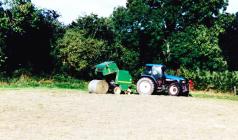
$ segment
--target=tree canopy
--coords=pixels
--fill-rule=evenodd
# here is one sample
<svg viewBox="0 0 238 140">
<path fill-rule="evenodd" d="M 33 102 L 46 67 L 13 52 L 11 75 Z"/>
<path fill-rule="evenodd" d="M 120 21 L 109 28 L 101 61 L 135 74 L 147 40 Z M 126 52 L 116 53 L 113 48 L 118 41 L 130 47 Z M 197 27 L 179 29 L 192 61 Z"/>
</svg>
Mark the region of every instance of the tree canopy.
<svg viewBox="0 0 238 140">
<path fill-rule="evenodd" d="M 138 74 L 140 68 L 147 63 L 162 63 L 173 69 L 177 69 L 182 68 L 190 70 L 198 70 L 198 69 L 210 71 L 238 70 L 237 60 L 238 46 L 237 38 L 238 34 L 238 15 L 229 14 L 225 12 L 228 4 L 228 0 L 214 0 L 210 1 L 200 0 L 127 0 L 126 7 L 116 7 L 110 17 L 100 17 L 95 14 L 81 16 L 69 25 L 64 25 L 58 21 L 59 15 L 54 10 L 41 9 L 37 8 L 30 0 L 9 0 L 0 3 L 0 65 L 1 71 L 5 71 L 10 74 L 16 70 L 21 69 L 26 69 L 31 72 L 42 73 L 62 72 L 83 77 L 90 71 L 92 66 L 102 61 L 113 60 L 117 62 L 119 66 L 128 69 L 134 74 Z"/>
<path fill-rule="evenodd" d="M 57 21 L 58 15 L 55 11 L 38 9 L 32 4 L 30 0 L 12 0 L 0 5 L 0 30 L 1 28 L 0 36 L 0 41 L 5 43 L 1 46 L 1 50 L 5 55 L 5 67 L 8 72 L 12 71 L 18 68 L 30 68 L 28 69 L 36 72 L 49 69 L 51 66 L 51 58 L 50 54 L 52 41 L 55 40 L 56 34 L 59 34 L 60 23 Z"/>
<path fill-rule="evenodd" d="M 171 66 L 176 61 L 179 66 L 185 66 L 188 68 L 197 68 L 201 66 L 190 61 L 190 64 L 184 64 L 185 61 L 176 53 L 183 52 L 187 52 L 188 47 L 183 46 L 186 44 L 195 50 L 199 48 L 203 45 L 204 51 L 211 48 L 217 50 L 214 52 L 217 60 L 210 63 L 219 63 L 216 65 L 224 64 L 217 42 L 219 33 L 223 31 L 224 26 L 222 22 L 219 22 L 227 6 L 228 1 L 220 0 L 209 1 L 201 0 L 202 1 L 186 0 L 182 1 L 178 0 L 128 0 L 126 8 L 122 7 L 115 9 L 111 18 L 114 23 L 115 31 L 125 47 L 132 48 L 139 51 L 140 55 L 140 61 L 141 65 L 148 62 L 165 63 Z M 197 39 L 207 41 L 208 44 L 202 44 L 193 45 L 192 40 L 196 41 Z M 209 32 L 199 36 L 200 27 Z M 194 30 L 193 39 L 191 36 L 190 28 L 198 28 L 198 30 Z M 176 38 L 181 35 L 186 38 L 190 38 L 187 40 L 178 39 Z M 169 55 L 168 51 L 173 54 L 180 57 L 176 59 L 172 57 L 174 55 Z M 218 70 L 224 67 L 217 67 L 210 70 Z M 212 67 L 206 66 L 209 62 L 203 66 L 209 69 Z M 207 39 L 213 36 L 214 40 Z M 186 60 L 193 59 L 199 61 L 194 57 Z M 201 60 L 213 60 L 205 58 Z M 215 34 L 210 34 L 213 32 L 218 32 Z M 170 50 L 167 50 L 169 45 Z M 218 28 L 221 30 L 214 30 Z M 197 56 L 195 54 L 190 56 Z M 197 62 L 202 63 L 204 62 Z"/>
</svg>

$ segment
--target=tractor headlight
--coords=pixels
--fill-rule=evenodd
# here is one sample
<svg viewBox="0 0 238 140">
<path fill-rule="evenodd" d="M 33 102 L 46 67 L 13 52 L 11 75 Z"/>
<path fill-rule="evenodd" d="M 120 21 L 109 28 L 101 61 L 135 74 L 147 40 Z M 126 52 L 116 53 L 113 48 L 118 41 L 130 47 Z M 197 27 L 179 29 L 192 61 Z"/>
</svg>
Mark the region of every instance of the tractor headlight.
<svg viewBox="0 0 238 140">
<path fill-rule="evenodd" d="M 180 83 L 185 84 L 187 82 L 184 80 Z"/>
</svg>

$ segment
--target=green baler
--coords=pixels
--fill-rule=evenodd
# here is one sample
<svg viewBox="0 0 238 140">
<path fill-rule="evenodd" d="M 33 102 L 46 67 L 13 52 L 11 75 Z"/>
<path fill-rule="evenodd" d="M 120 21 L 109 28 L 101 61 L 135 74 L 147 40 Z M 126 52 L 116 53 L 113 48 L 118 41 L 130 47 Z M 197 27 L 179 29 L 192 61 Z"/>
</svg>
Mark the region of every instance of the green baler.
<svg viewBox="0 0 238 140">
<path fill-rule="evenodd" d="M 97 79 L 91 81 L 88 86 L 89 92 L 102 93 L 113 92 L 111 93 L 117 94 L 121 94 L 122 92 L 126 93 L 130 93 L 131 91 L 130 86 L 131 88 L 132 82 L 132 77 L 128 71 L 124 70 L 120 70 L 115 62 L 111 61 L 108 61 L 104 62 L 95 66 L 95 72 Z"/>
</svg>

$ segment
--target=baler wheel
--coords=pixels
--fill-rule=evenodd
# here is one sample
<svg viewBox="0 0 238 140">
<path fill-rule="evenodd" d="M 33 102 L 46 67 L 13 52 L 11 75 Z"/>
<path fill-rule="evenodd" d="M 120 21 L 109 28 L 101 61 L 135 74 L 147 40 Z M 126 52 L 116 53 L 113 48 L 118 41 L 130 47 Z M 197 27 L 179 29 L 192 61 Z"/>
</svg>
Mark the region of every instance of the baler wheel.
<svg viewBox="0 0 238 140">
<path fill-rule="evenodd" d="M 122 94 L 120 93 L 122 92 L 120 87 L 119 86 L 115 86 L 117 87 L 114 87 L 113 92 L 114 94 L 118 95 Z"/>
</svg>

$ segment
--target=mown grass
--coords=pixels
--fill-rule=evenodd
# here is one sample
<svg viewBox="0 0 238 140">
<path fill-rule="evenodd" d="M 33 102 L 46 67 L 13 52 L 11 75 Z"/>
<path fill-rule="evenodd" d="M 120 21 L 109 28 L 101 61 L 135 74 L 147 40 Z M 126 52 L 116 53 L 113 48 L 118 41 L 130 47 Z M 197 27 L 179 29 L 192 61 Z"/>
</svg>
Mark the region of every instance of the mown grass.
<svg viewBox="0 0 238 140">
<path fill-rule="evenodd" d="M 238 95 L 236 95 L 233 93 L 223 93 L 219 92 L 207 91 L 194 91 L 190 92 L 190 93 L 192 97 L 201 98 L 207 98 L 218 99 L 222 99 L 229 100 L 238 101 Z"/>
<path fill-rule="evenodd" d="M 47 77 L 37 77 L 24 75 L 20 75 L 22 76 L 10 78 L 6 77 L 1 77 L 0 82 L 0 88 L 52 88 L 71 89 L 76 89 L 85 90 L 87 89 L 87 85 L 88 83 L 86 81 L 80 80 L 67 76 L 56 75 Z"/>
<path fill-rule="evenodd" d="M 87 89 L 88 82 L 74 78 L 73 77 L 60 75 L 48 76 L 41 77 L 37 76 L 38 77 L 33 76 L 21 75 L 22 76 L 14 77 L 1 77 L 0 80 L 0 88 L 3 89 L 10 89 L 29 88 L 48 88 L 67 89 L 77 89 L 81 90 L 86 91 Z M 191 91 L 190 93 L 192 97 L 200 98 L 204 98 L 223 99 L 237 101 L 238 101 L 238 95 L 234 95 L 234 93 L 224 93 L 212 91 Z M 132 87 L 135 88 L 137 87 Z"/>
</svg>

